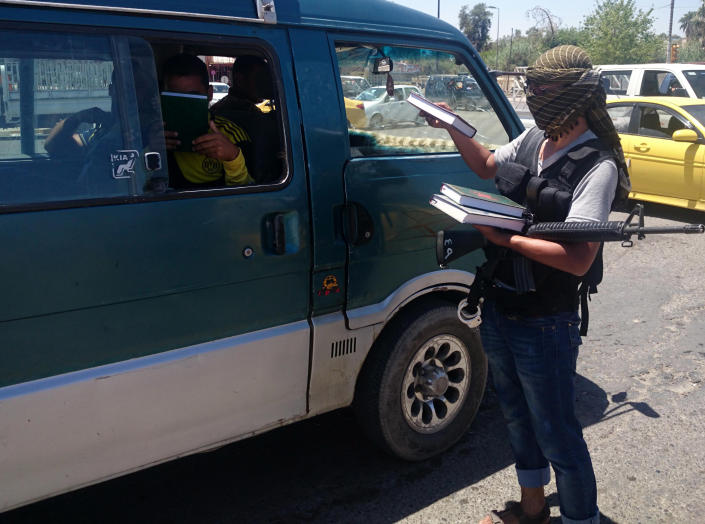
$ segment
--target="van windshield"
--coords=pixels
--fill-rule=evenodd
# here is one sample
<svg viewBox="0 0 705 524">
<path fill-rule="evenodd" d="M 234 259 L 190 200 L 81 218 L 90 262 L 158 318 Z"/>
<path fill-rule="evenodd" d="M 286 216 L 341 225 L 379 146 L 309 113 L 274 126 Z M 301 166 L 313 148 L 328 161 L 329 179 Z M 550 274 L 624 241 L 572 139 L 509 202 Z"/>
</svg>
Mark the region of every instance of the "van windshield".
<svg viewBox="0 0 705 524">
<path fill-rule="evenodd" d="M 690 115 L 698 121 L 701 125 L 705 126 L 705 105 L 697 104 L 699 105 L 693 105 L 681 106 L 683 110 L 687 111 Z"/>
<path fill-rule="evenodd" d="M 686 78 L 691 85 L 695 93 L 698 98 L 705 98 L 705 70 L 687 70 L 683 72 Z"/>
</svg>

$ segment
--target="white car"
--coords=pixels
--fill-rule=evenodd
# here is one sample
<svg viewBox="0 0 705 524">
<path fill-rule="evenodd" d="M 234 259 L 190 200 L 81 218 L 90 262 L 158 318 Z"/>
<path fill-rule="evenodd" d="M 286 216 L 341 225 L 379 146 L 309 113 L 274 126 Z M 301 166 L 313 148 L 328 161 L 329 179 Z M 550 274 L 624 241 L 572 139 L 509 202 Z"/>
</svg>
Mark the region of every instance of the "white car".
<svg viewBox="0 0 705 524">
<path fill-rule="evenodd" d="M 210 82 L 210 86 L 212 87 L 213 91 L 213 97 L 209 105 L 211 106 L 223 98 L 228 94 L 229 88 L 228 84 L 221 82 Z"/>
<path fill-rule="evenodd" d="M 406 101 L 411 91 L 421 95 L 420 91 L 416 86 L 408 85 L 396 85 L 393 96 L 388 95 L 385 86 L 376 86 L 368 88 L 354 99 L 363 103 L 366 116 L 369 127 L 378 128 L 391 124 L 402 123 L 410 123 L 421 126 L 426 121 L 418 115 L 420 111 Z"/>
<path fill-rule="evenodd" d="M 626 96 L 672 96 L 698 98 L 705 98 L 705 65 L 700 64 L 657 63 L 649 64 L 598 65 L 593 68 L 598 70 L 609 100 Z"/>
</svg>

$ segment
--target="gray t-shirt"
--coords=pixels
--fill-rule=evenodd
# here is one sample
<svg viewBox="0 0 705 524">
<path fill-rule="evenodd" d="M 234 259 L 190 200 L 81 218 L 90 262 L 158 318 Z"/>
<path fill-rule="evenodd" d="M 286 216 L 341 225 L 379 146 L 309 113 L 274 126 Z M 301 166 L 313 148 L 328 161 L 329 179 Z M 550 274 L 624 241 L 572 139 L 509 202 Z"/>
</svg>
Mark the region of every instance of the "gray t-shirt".
<svg viewBox="0 0 705 524">
<path fill-rule="evenodd" d="M 583 221 L 600 222 L 607 221 L 618 182 L 618 172 L 616 162 L 612 159 L 604 159 L 596 164 L 580 181 L 574 191 L 568 216 L 565 222 L 576 222 Z M 498 167 L 507 162 L 514 162 L 520 145 L 527 135 L 528 129 L 511 142 L 496 149 L 494 153 L 495 162 Z M 597 136 L 589 129 L 567 146 L 555 152 L 549 157 L 538 163 L 538 176 L 540 176 L 542 169 L 547 168 L 558 160 L 571 149 L 580 144 Z"/>
</svg>

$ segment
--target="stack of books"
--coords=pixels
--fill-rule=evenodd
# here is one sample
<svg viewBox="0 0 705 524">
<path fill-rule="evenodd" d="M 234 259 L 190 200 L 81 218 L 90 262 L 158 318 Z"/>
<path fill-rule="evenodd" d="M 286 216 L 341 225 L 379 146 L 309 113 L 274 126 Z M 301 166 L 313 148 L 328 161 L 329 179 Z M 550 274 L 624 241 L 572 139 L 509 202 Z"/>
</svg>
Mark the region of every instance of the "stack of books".
<svg viewBox="0 0 705 524">
<path fill-rule="evenodd" d="M 430 204 L 462 223 L 491 226 L 514 231 L 523 232 L 532 222 L 532 217 L 526 208 L 503 196 L 449 184 L 442 184 L 440 194 L 434 194 L 430 200 Z"/>
</svg>

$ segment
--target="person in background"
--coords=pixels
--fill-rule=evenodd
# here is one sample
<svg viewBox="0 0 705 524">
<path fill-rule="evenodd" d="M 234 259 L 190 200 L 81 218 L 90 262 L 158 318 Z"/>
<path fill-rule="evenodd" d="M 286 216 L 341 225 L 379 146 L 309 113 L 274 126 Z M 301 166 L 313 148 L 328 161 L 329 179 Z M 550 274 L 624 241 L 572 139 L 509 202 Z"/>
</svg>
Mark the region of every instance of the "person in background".
<svg viewBox="0 0 705 524">
<path fill-rule="evenodd" d="M 283 176 L 285 154 L 283 150 L 279 124 L 280 120 L 274 105 L 274 86 L 269 64 L 264 58 L 253 55 L 241 55 L 236 58 L 232 68 L 233 84 L 226 96 L 211 107 L 212 114 L 224 117 L 235 123 L 246 131 L 252 139 L 252 147 L 245 149 L 245 157 L 252 177 L 259 183 L 274 183 Z M 269 107 L 261 109 L 264 100 L 269 100 Z"/>
</svg>

